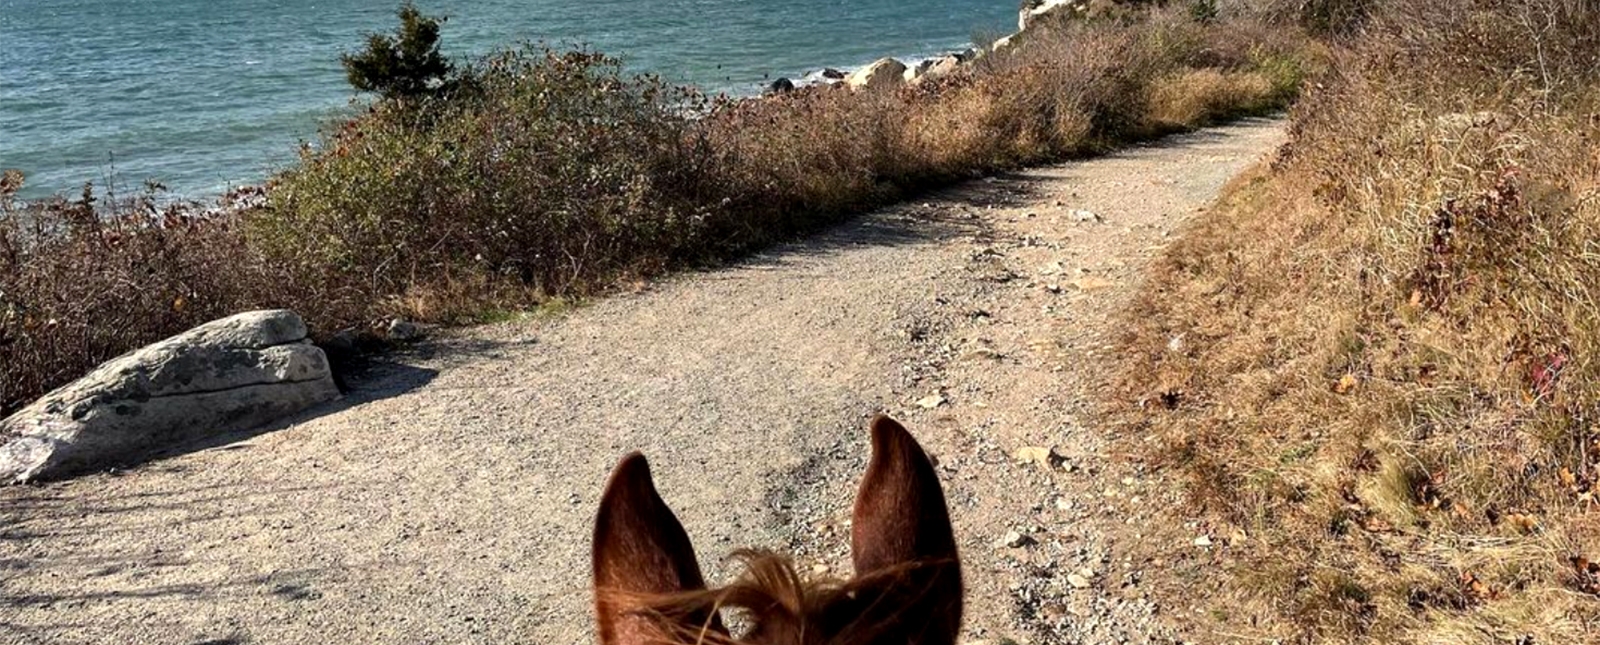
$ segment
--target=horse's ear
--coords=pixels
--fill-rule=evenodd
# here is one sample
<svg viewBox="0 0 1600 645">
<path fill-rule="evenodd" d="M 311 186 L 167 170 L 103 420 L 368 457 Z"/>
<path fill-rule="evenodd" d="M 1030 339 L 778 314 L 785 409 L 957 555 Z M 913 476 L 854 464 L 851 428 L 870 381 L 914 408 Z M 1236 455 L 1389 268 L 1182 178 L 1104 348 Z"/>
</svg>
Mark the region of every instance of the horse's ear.
<svg viewBox="0 0 1600 645">
<path fill-rule="evenodd" d="M 886 573 L 886 599 L 899 606 L 895 610 L 907 618 L 902 626 L 908 643 L 919 645 L 952 644 L 958 636 L 962 607 L 962 586 L 958 554 L 944 495 L 929 457 L 905 428 L 890 418 L 878 415 L 870 424 L 872 455 L 855 503 L 852 531 L 852 556 L 858 577 Z"/>
<path fill-rule="evenodd" d="M 705 589 L 704 581 L 690 540 L 681 524 L 655 490 L 647 460 L 636 451 L 624 458 L 614 470 L 602 498 L 593 536 L 593 570 L 598 632 L 602 645 L 638 645 L 663 642 L 659 627 L 629 606 L 628 598 Z M 695 624 L 683 627 L 713 629 L 725 633 L 715 615 L 689 616 Z"/>
</svg>

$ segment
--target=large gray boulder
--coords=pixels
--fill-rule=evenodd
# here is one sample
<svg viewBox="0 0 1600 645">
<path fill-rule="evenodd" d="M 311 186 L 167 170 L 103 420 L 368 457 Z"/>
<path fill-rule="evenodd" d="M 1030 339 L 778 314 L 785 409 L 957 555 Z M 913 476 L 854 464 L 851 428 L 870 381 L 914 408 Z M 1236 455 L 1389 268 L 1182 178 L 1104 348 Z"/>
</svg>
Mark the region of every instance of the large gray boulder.
<svg viewBox="0 0 1600 645">
<path fill-rule="evenodd" d="M 1091 11 L 1091 0 L 1032 0 L 1022 5 L 1019 11 L 1019 31 L 1028 29 L 1042 18 L 1055 14 L 1084 16 Z"/>
<path fill-rule="evenodd" d="M 961 60 L 958 55 L 950 54 L 942 56 L 925 59 L 910 67 L 904 73 L 905 80 L 910 83 L 917 83 L 953 73 L 960 68 Z"/>
<path fill-rule="evenodd" d="M 903 82 L 906 66 L 895 58 L 883 58 L 850 74 L 844 81 L 848 87 L 858 90 L 877 90 L 890 89 L 898 86 Z"/>
<path fill-rule="evenodd" d="M 263 425 L 339 396 L 324 352 L 309 342 L 305 323 L 291 310 L 247 312 L 212 322 L 109 361 L 81 379 L 60 388 L 0 422 L 0 482 L 19 483 L 134 461 L 158 449 Z"/>
</svg>

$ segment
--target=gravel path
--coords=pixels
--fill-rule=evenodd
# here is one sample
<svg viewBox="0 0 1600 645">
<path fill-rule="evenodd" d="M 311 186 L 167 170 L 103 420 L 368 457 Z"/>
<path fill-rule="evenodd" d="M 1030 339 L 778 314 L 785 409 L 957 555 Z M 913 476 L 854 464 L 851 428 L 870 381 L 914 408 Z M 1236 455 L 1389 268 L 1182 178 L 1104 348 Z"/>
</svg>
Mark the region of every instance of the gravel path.
<svg viewBox="0 0 1600 645">
<path fill-rule="evenodd" d="M 559 316 L 446 332 L 353 378 L 355 391 L 330 409 L 283 427 L 114 472 L 41 486 L 0 489 L 0 643 L 592 643 L 587 582 L 589 525 L 604 479 L 617 458 L 635 448 L 650 456 L 662 493 L 683 520 L 714 580 L 728 576 L 719 559 L 740 545 L 788 548 L 808 568 L 847 572 L 847 523 L 854 480 L 865 464 L 864 422 L 880 409 L 895 414 L 938 456 L 967 570 L 969 640 L 999 642 L 1165 642 L 1180 638 L 1181 613 L 1154 606 L 1137 588 L 1152 564 L 1116 561 L 1116 542 L 1139 536 L 1125 503 L 1162 504 L 1158 495 L 1140 498 L 1138 472 L 1109 458 L 1084 403 L 1110 318 L 1169 235 L 1232 176 L 1276 147 L 1283 135 L 1276 121 L 1255 121 L 1181 136 L 1104 158 L 978 181 L 884 211 L 717 271 L 682 274 Z M 1055 446 L 1066 464 L 1054 470 L 1012 459 L 1021 446 Z"/>
</svg>

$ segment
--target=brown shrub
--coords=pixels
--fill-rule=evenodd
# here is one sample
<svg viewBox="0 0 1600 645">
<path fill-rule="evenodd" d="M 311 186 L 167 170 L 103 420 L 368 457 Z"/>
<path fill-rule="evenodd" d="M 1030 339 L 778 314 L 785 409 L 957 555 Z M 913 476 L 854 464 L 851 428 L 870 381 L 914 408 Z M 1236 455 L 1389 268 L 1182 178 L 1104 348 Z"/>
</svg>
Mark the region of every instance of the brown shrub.
<svg viewBox="0 0 1600 645">
<path fill-rule="evenodd" d="M 0 195 L 0 366 L 0 410 L 14 410 L 51 387 L 81 375 L 86 368 L 199 323 L 239 311 L 247 305 L 265 306 L 303 302 L 261 256 L 247 245 L 235 219 L 203 216 L 181 205 L 158 206 L 152 196 L 111 202 L 97 209 L 87 188 L 82 199 L 58 200 L 23 207 Z"/>
</svg>

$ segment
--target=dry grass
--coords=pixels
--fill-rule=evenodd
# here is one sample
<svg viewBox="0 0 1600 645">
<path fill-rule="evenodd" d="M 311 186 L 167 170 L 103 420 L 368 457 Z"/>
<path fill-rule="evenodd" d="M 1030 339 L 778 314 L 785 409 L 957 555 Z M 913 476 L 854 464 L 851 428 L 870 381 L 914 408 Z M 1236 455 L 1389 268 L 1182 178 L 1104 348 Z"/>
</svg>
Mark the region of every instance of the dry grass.
<svg viewBox="0 0 1600 645">
<path fill-rule="evenodd" d="M 1582 566 L 1600 556 L 1600 507 L 1593 497 L 1600 466 L 1600 182 L 1596 112 L 1600 105 L 1600 22 L 1584 2 L 1395 2 L 1379 10 L 1366 35 L 1295 109 L 1292 142 L 1273 165 L 1243 179 L 1170 250 L 1129 319 L 1123 404 L 1144 401 L 1143 411 L 1128 413 L 1130 449 L 1187 475 L 1198 513 L 1249 536 L 1224 553 L 1221 587 L 1203 597 L 1221 635 L 1309 642 L 1490 643 L 1580 643 L 1600 639 L 1600 579 Z"/>
<path fill-rule="evenodd" d="M 1156 80 L 1150 88 L 1150 118 L 1155 122 L 1179 128 L 1226 118 L 1242 105 L 1248 106 L 1254 101 L 1269 101 L 1272 94 L 1272 80 L 1257 72 L 1226 72 L 1213 69 L 1188 70 L 1180 74 Z"/>
</svg>

